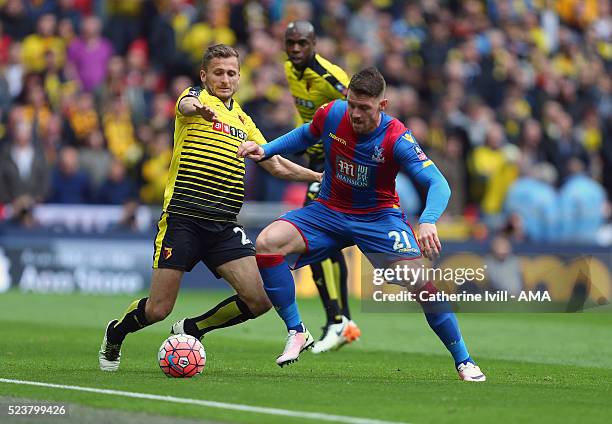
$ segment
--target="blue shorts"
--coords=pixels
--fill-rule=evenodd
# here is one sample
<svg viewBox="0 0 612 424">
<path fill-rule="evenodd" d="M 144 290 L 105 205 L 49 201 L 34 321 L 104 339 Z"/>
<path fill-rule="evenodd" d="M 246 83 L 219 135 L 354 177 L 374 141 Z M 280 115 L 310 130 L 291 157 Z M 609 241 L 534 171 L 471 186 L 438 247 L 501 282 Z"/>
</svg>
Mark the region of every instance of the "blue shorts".
<svg viewBox="0 0 612 424">
<path fill-rule="evenodd" d="M 292 267 L 294 269 L 324 260 L 333 253 L 349 246 L 356 245 L 375 267 L 383 267 L 396 261 L 416 259 L 422 256 L 414 233 L 401 209 L 391 208 L 365 214 L 352 214 L 335 211 L 319 202 L 315 201 L 300 209 L 290 211 L 277 219 L 287 221 L 296 227 L 305 241 L 307 251 L 295 260 Z"/>
</svg>

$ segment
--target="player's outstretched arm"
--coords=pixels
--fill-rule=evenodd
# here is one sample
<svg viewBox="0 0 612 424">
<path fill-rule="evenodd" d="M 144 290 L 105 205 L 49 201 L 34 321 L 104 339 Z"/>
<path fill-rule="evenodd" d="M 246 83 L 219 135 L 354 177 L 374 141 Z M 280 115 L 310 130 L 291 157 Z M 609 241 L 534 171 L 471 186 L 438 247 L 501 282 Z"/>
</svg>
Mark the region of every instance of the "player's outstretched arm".
<svg viewBox="0 0 612 424">
<path fill-rule="evenodd" d="M 188 116 L 192 116 L 199 115 L 206 120 L 211 122 L 218 119 L 216 112 L 208 106 L 201 103 L 198 98 L 191 96 L 183 98 L 179 104 L 179 110 L 183 115 Z"/>
<path fill-rule="evenodd" d="M 276 155 L 265 161 L 257 163 L 267 171 L 276 177 L 282 179 L 301 182 L 321 182 L 323 174 L 308 169 L 280 156 Z"/>
<path fill-rule="evenodd" d="M 275 155 L 291 154 L 300 152 L 317 143 L 319 139 L 311 132 L 310 128 L 311 124 L 305 124 L 275 139 L 268 143 L 261 146 L 265 154 L 264 158 L 269 158 Z M 242 149 L 239 149 L 239 155 L 245 157 L 247 156 L 241 153 Z"/>
</svg>

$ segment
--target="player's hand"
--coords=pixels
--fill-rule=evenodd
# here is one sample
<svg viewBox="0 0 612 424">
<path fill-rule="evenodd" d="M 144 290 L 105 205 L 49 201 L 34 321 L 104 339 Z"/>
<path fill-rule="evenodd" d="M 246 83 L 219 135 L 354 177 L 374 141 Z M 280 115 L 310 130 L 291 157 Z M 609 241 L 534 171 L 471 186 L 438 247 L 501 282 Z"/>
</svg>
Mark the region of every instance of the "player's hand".
<svg viewBox="0 0 612 424">
<path fill-rule="evenodd" d="M 437 229 L 435 224 L 425 223 L 419 224 L 418 233 L 418 238 L 419 246 L 424 256 L 429 259 L 432 260 L 440 255 L 441 248 L 441 244 L 438 237 L 437 233 Z"/>
<path fill-rule="evenodd" d="M 317 173 L 318 175 L 318 177 L 317 181 L 319 184 L 323 182 L 322 181 L 324 176 L 324 172 L 320 172 L 322 173 Z"/>
<path fill-rule="evenodd" d="M 264 151 L 262 147 L 256 143 L 252 141 L 246 141 L 241 144 L 238 148 L 237 153 L 237 157 L 241 157 L 243 158 L 247 157 L 255 161 L 259 161 L 265 157 Z"/>
<path fill-rule="evenodd" d="M 205 105 L 197 106 L 199 105 L 194 105 L 195 108 L 197 113 L 204 119 L 211 122 L 214 121 L 218 120 L 218 117 L 215 111 L 211 108 Z"/>
</svg>

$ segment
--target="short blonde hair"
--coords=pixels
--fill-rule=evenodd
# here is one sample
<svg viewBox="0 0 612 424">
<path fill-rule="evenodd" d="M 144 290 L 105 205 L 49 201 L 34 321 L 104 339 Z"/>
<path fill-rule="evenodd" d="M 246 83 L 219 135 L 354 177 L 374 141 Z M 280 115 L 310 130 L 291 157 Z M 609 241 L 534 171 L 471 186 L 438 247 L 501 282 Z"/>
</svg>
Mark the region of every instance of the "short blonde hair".
<svg viewBox="0 0 612 424">
<path fill-rule="evenodd" d="M 239 54 L 236 49 L 230 46 L 223 44 L 217 44 L 208 47 L 203 56 L 201 67 L 206 70 L 211 60 L 215 58 L 223 58 L 236 57 L 236 58 L 240 67 Z"/>
</svg>

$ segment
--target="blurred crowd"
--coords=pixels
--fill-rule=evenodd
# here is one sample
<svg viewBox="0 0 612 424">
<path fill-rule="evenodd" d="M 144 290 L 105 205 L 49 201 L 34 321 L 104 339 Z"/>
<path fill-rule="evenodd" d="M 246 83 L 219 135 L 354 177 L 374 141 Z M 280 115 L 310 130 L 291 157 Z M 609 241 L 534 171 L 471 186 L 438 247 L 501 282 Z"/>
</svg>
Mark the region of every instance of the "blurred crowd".
<svg viewBox="0 0 612 424">
<path fill-rule="evenodd" d="M 350 75 L 366 65 L 377 65 L 388 82 L 389 113 L 404 122 L 447 178 L 454 192 L 444 220 L 460 219 L 480 223 L 486 232 L 503 230 L 516 240 L 551 241 L 591 241 L 609 216 L 609 201 L 612 197 L 612 20 L 609 0 L 458 0 L 252 1 L 222 0 L 0 0 L 0 204 L 11 205 L 15 217 L 24 217 L 36 203 L 161 204 L 172 148 L 174 104 L 179 92 L 196 81 L 202 53 L 208 45 L 219 42 L 235 45 L 242 55 L 241 85 L 237 98 L 269 140 L 295 127 L 293 100 L 286 86 L 282 64 L 285 59 L 283 35 L 287 22 L 300 18 L 314 22 L 318 37 L 317 52 L 345 69 Z M 301 203 L 304 189 L 275 180 L 249 163 L 246 199 Z M 417 215 L 423 198 L 405 177 L 397 187 L 409 213 Z"/>
</svg>

